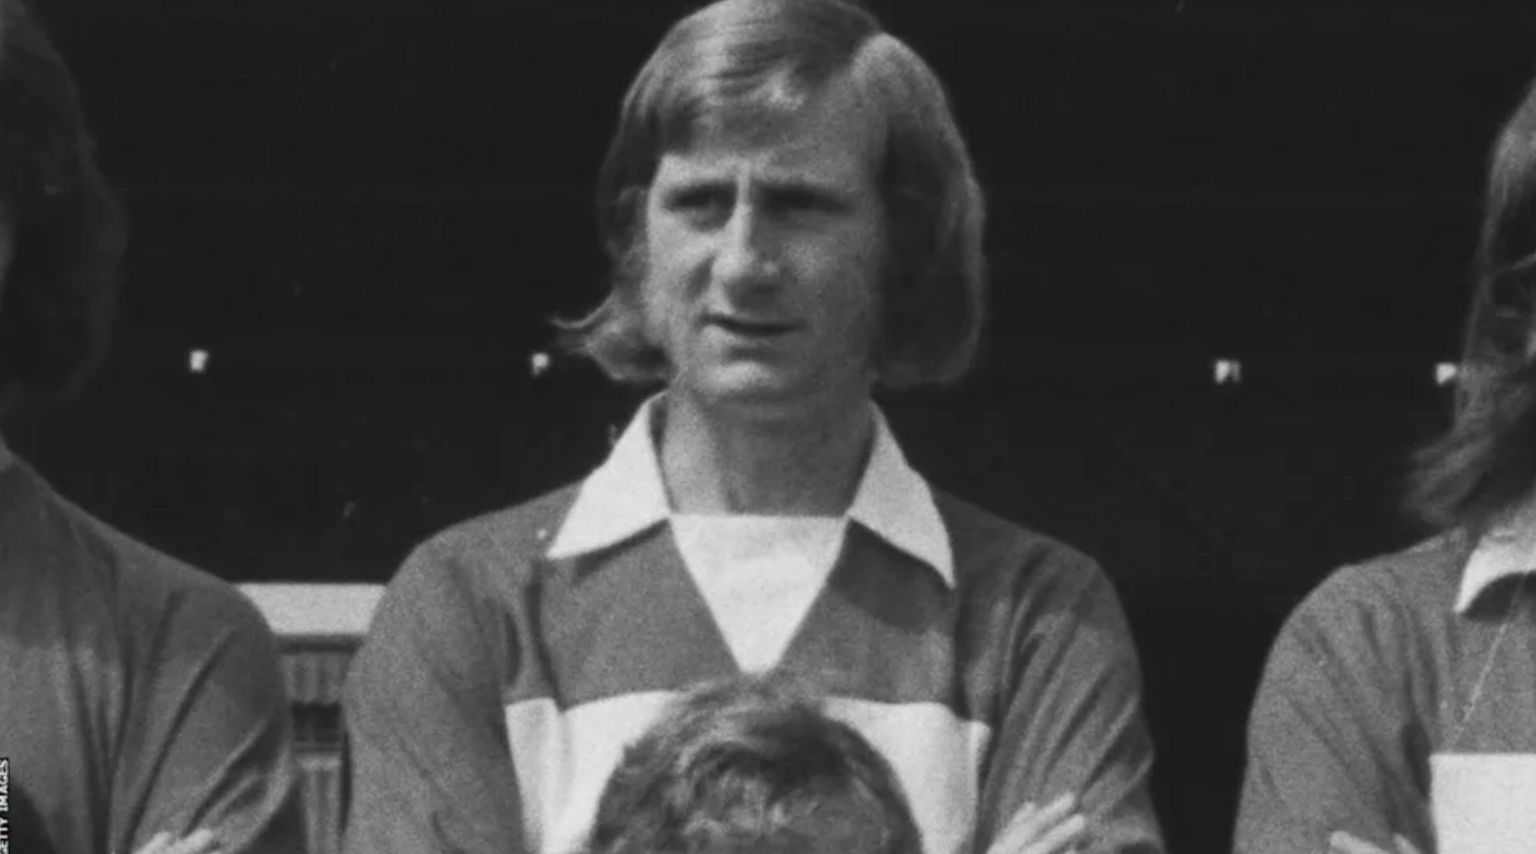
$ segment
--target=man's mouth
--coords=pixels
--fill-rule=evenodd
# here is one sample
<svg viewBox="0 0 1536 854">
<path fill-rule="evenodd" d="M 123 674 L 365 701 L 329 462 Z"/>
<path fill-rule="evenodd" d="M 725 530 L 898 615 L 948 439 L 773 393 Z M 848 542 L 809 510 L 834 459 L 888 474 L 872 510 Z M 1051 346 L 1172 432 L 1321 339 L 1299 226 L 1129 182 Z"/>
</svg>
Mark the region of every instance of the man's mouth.
<svg viewBox="0 0 1536 854">
<path fill-rule="evenodd" d="M 750 337 L 769 337 L 786 334 L 796 329 L 796 324 L 783 321 L 743 317 L 735 315 L 709 314 L 706 318 L 706 323 L 720 328 L 735 335 Z"/>
</svg>

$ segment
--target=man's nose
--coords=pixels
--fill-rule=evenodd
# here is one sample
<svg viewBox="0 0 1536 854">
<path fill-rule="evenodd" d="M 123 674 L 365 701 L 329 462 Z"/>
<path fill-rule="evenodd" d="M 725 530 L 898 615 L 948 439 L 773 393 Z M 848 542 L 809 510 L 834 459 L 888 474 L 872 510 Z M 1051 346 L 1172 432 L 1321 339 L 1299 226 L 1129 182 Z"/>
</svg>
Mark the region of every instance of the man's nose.
<svg viewBox="0 0 1536 854">
<path fill-rule="evenodd" d="M 734 285 L 757 285 L 769 283 L 778 271 L 773 257 L 774 251 L 771 226 L 760 208 L 748 201 L 736 205 L 727 224 L 720 234 L 720 242 L 715 259 L 715 277 L 723 283 Z"/>
</svg>

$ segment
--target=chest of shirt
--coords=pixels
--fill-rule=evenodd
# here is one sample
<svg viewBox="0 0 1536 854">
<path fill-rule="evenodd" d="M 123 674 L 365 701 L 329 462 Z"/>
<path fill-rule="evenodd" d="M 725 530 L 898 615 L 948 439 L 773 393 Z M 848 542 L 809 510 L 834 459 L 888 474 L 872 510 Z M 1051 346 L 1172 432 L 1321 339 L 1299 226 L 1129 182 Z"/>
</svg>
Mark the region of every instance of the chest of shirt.
<svg viewBox="0 0 1536 854">
<path fill-rule="evenodd" d="M 718 609 L 686 566 L 671 536 L 665 530 L 627 550 L 607 555 L 600 565 L 554 567 L 524 605 L 530 611 L 518 656 L 520 665 L 503 695 L 506 730 L 522 798 L 524 834 L 539 851 L 564 852 L 578 845 L 590 821 L 603 785 L 628 744 L 645 731 L 674 696 L 694 684 L 768 666 L 791 671 L 828 697 L 828 711 L 856 727 L 891 763 L 908 794 L 920 827 L 936 853 L 958 850 L 972 829 L 981 765 L 993 731 L 988 721 L 976 718 L 975 679 L 957 653 L 955 598 L 924 569 L 884 560 L 856 535 L 811 599 L 779 654 L 759 657 L 749 669 L 733 647 L 731 621 L 774 620 L 778 609 L 800 607 L 793 597 L 740 597 L 734 609 Z"/>
</svg>

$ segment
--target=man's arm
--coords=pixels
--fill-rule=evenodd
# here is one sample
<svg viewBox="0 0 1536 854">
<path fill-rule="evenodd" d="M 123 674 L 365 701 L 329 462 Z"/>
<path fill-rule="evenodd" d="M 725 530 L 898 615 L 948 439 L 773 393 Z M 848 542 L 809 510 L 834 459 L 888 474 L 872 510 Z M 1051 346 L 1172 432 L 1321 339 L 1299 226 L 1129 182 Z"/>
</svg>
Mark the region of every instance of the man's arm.
<svg viewBox="0 0 1536 854">
<path fill-rule="evenodd" d="M 276 644 L 261 615 L 237 591 L 215 580 L 176 566 L 184 585 L 167 587 L 165 596 L 137 602 L 128 614 L 123 642 L 133 675 L 112 783 L 111 838 L 117 851 L 139 850 L 163 832 L 182 837 L 210 830 L 221 854 L 290 854 L 304 850 L 305 839 L 286 690 L 280 674 Z"/>
<path fill-rule="evenodd" d="M 518 792 L 507 739 L 500 690 L 505 661 L 514 640 L 490 629 L 463 581 L 462 568 L 450 557 L 434 557 L 428 546 L 411 557 L 389 587 L 374 618 L 368 638 L 349 670 L 344 703 L 350 750 L 351 799 L 343 849 L 354 854 L 432 854 L 436 852 L 472 852 L 476 854 L 517 854 L 524 851 Z"/>
<path fill-rule="evenodd" d="M 1140 669 L 1126 620 L 1109 581 L 1092 561 L 1081 559 L 1040 579 L 1027 607 L 1017 616 L 1015 666 L 1003 721 L 995 734 L 989 771 L 983 784 L 976 850 L 985 850 L 1027 803 L 1039 809 L 1063 795 L 1074 795 L 1087 824 L 1078 849 L 1086 854 L 1149 854 L 1162 851 L 1161 837 L 1148 790 L 1153 750 L 1140 705 Z"/>
<path fill-rule="evenodd" d="M 1396 833 L 1423 847 L 1428 841 L 1428 824 L 1420 793 L 1424 768 L 1412 758 L 1428 746 L 1414 748 L 1413 703 L 1405 673 L 1404 644 L 1409 630 L 1388 589 L 1358 569 L 1349 569 L 1335 575 L 1308 597 L 1286 623 L 1272 649 L 1249 721 L 1248 754 L 1235 846 L 1240 854 L 1306 854 L 1326 851 L 1335 832 L 1344 832 L 1388 849 Z"/>
</svg>

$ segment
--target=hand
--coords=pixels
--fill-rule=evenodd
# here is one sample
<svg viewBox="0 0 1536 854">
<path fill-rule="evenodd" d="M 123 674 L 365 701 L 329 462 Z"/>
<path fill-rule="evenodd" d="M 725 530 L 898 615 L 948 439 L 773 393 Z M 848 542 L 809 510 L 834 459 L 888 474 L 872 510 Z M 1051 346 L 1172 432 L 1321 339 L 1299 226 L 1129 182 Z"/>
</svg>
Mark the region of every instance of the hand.
<svg viewBox="0 0 1536 854">
<path fill-rule="evenodd" d="M 1076 804 L 1074 795 L 1066 794 L 1043 808 L 1038 808 L 1032 803 L 1026 803 L 988 850 L 987 854 L 1067 854 L 1080 841 L 1088 824 L 1082 814 L 1073 812 Z"/>
<path fill-rule="evenodd" d="M 167 832 L 158 833 L 134 854 L 219 854 L 219 844 L 211 830 L 200 829 L 185 837 L 180 839 Z"/>
<path fill-rule="evenodd" d="M 1399 834 L 1393 836 L 1394 849 L 1390 851 L 1381 848 L 1343 831 L 1333 833 L 1330 839 L 1330 854 L 1420 854 L 1419 850 L 1405 837 Z"/>
</svg>

